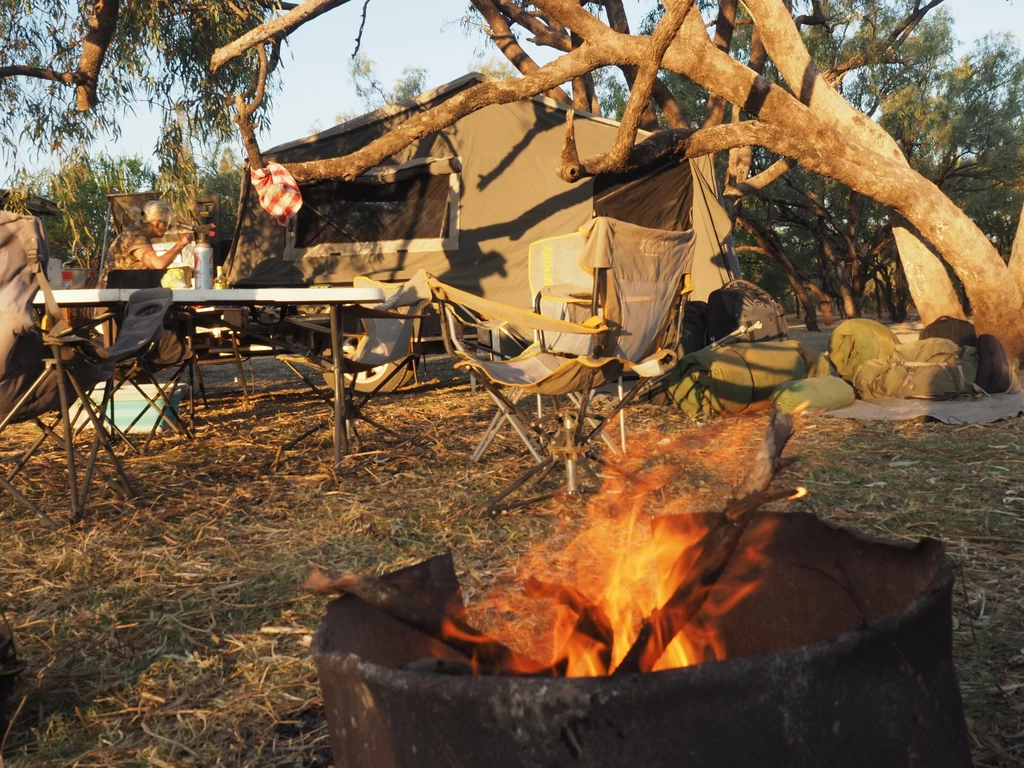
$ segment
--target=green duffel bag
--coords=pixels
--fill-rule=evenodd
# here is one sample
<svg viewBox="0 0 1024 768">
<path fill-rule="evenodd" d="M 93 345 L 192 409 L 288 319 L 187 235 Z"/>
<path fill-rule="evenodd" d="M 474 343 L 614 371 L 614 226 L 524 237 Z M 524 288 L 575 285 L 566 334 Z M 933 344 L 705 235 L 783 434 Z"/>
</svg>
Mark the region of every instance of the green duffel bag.
<svg viewBox="0 0 1024 768">
<path fill-rule="evenodd" d="M 826 377 L 831 375 L 828 358 L 817 348 L 809 344 L 795 340 L 788 340 L 780 343 L 792 346 L 796 349 L 804 361 L 806 370 L 806 378 L 810 378 Z"/>
<path fill-rule="evenodd" d="M 858 395 L 864 398 L 947 399 L 976 392 L 975 382 L 978 368 L 977 350 L 972 347 L 962 347 L 957 358 L 940 362 L 899 359 L 896 353 L 889 359 L 868 361 L 859 367 L 853 383 Z M 938 339 L 930 339 L 926 341 L 945 341 Z"/>
<path fill-rule="evenodd" d="M 974 347 L 962 348 L 953 341 L 945 338 L 935 337 L 929 337 L 921 340 L 897 344 L 887 358 L 893 362 L 909 362 L 939 364 L 955 364 L 962 357 L 962 349 L 974 349 Z M 969 358 L 974 354 L 974 367 L 977 368 L 976 352 L 966 354 Z"/>
<path fill-rule="evenodd" d="M 856 400 L 855 391 L 851 385 L 839 377 L 826 376 L 786 382 L 777 387 L 771 395 L 770 402 L 776 408 L 785 413 L 800 411 L 834 410 L 851 406 Z"/>
<path fill-rule="evenodd" d="M 900 341 L 891 330 L 877 321 L 861 318 L 844 320 L 835 328 L 830 337 L 828 346 L 829 358 L 842 378 L 852 383 L 858 368 L 867 361 L 887 358 Z"/>
<path fill-rule="evenodd" d="M 767 407 L 772 393 L 780 384 L 796 379 L 807 378 L 808 366 L 805 360 L 811 360 L 814 367 L 811 373 L 818 373 L 823 369 L 816 351 L 798 342 L 775 342 L 743 343 L 707 349 L 682 357 L 673 372 L 667 391 L 674 404 L 690 417 L 705 418 L 724 413 L 738 413 Z"/>
</svg>

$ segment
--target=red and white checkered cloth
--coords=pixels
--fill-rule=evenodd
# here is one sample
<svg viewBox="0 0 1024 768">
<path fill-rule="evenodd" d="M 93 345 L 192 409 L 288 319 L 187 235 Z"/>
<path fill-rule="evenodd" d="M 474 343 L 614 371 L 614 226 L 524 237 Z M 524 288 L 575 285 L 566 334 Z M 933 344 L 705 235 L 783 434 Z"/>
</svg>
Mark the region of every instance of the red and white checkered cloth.
<svg viewBox="0 0 1024 768">
<path fill-rule="evenodd" d="M 264 168 L 251 171 L 251 179 L 259 197 L 261 206 L 282 225 L 286 225 L 289 217 L 298 213 L 303 203 L 299 186 L 292 176 L 281 164 L 270 163 Z"/>
</svg>

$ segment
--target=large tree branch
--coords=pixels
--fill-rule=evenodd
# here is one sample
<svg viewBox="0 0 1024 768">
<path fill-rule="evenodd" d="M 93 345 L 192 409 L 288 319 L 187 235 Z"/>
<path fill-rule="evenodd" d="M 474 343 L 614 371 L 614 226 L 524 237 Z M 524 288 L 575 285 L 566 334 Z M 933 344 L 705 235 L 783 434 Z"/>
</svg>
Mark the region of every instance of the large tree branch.
<svg viewBox="0 0 1024 768">
<path fill-rule="evenodd" d="M 24 65 L 9 65 L 0 67 L 0 79 L 21 76 L 68 84 L 80 84 L 85 82 L 86 75 L 80 71 L 66 72 L 54 70 L 50 68 L 37 67 Z"/>
<path fill-rule="evenodd" d="M 260 44 L 256 49 L 259 64 L 253 98 L 248 104 L 242 94 L 236 94 L 235 98 L 236 114 L 233 120 L 238 126 L 248 158 L 250 170 L 256 170 L 264 167 L 265 163 L 255 135 L 255 126 L 252 117 L 263 101 L 265 94 L 266 81 L 270 67 L 264 44 Z M 277 44 L 275 40 L 275 49 Z"/>
<path fill-rule="evenodd" d="M 93 11 L 88 23 L 88 27 L 83 41 L 78 70 L 83 77 L 77 88 L 77 108 L 81 111 L 88 110 L 97 105 L 97 91 L 99 76 L 106 53 L 116 28 L 119 10 L 119 0 L 95 0 Z"/>
<path fill-rule="evenodd" d="M 619 167 L 623 163 L 633 147 L 641 120 L 650 100 L 654 82 L 665 54 L 678 32 L 687 13 L 692 6 L 694 0 L 664 0 L 665 11 L 648 42 L 643 62 L 640 67 L 622 118 L 615 144 L 604 156 L 604 162 L 611 168 Z"/>
<path fill-rule="evenodd" d="M 569 52 L 572 48 L 569 36 L 562 28 L 554 29 L 537 16 L 526 11 L 522 8 L 508 0 L 490 0 L 497 9 L 508 19 L 512 22 L 518 24 L 531 33 L 533 36 L 530 40 L 533 44 L 551 47 L 563 52 Z"/>
<path fill-rule="evenodd" d="M 621 0 L 606 0 L 605 9 L 611 28 L 617 32 L 624 34 L 630 34 L 628 20 Z M 641 118 L 640 127 L 649 132 L 655 132 L 659 127 L 653 101 L 648 102 Z M 629 66 L 619 66 L 631 94 L 637 77 L 638 68 Z M 685 123 L 681 126 L 670 123 L 671 127 L 687 127 Z M 656 81 L 656 85 L 661 85 L 660 81 Z M 674 104 L 674 97 L 671 97 Z"/>
<path fill-rule="evenodd" d="M 485 31 L 499 50 L 520 73 L 526 76 L 536 73 L 540 68 L 527 53 L 522 49 L 497 4 L 500 0 L 470 0 L 482 15 L 487 25 Z M 557 87 L 547 90 L 546 95 L 568 106 L 574 104 L 562 89 Z"/>
<path fill-rule="evenodd" d="M 1024 209 L 1022 209 L 1015 234 L 1008 266 L 1011 276 L 1018 286 L 1021 291 L 1024 292 Z"/>
<path fill-rule="evenodd" d="M 427 111 L 414 115 L 386 134 L 347 156 L 329 159 L 289 164 L 288 169 L 299 183 L 334 178 L 352 179 L 404 148 L 416 140 L 453 124 L 462 117 L 492 104 L 503 104 L 533 97 L 570 80 L 575 76 L 610 63 L 611 52 L 603 53 L 586 42 L 582 47 L 542 67 L 532 74 L 519 78 L 481 83 L 457 94 L 443 103 Z"/>
<path fill-rule="evenodd" d="M 789 158 L 784 158 L 777 161 L 760 173 L 741 182 L 738 181 L 727 187 L 722 195 L 730 197 L 741 197 L 756 193 L 764 189 L 770 184 L 783 176 L 799 164 L 796 160 Z"/>
<path fill-rule="evenodd" d="M 249 49 L 268 41 L 282 39 L 303 24 L 338 6 L 345 4 L 349 0 L 306 0 L 301 4 L 284 14 L 251 30 L 230 43 L 215 50 L 211 60 L 211 71 L 214 72 L 230 60 L 242 54 Z"/>
<path fill-rule="evenodd" d="M 735 20 L 737 8 L 737 0 L 720 0 L 717 20 L 715 26 L 715 33 L 714 46 L 728 55 L 730 49 L 733 32 L 735 28 Z M 708 100 L 702 127 L 709 127 L 715 125 L 721 125 L 725 120 L 727 100 L 713 93 Z"/>
</svg>

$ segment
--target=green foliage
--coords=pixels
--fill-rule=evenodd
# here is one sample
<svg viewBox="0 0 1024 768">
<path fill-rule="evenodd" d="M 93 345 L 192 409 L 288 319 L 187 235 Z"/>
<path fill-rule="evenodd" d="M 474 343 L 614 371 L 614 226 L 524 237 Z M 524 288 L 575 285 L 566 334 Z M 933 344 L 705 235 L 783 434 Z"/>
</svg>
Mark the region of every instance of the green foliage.
<svg viewBox="0 0 1024 768">
<path fill-rule="evenodd" d="M 0 78 L 0 149 L 15 168 L 46 152 L 63 162 L 73 161 L 99 136 L 119 136 L 118 120 L 140 104 L 164 114 L 162 133 L 153 139 L 161 164 L 161 179 L 166 189 L 195 179 L 193 168 L 171 169 L 177 161 L 190 162 L 187 147 L 226 139 L 234 134 L 228 107 L 230 97 L 249 88 L 256 70 L 255 53 L 234 59 L 212 74 L 208 68 L 212 52 L 267 19 L 278 4 L 255 0 L 203 0 L 121 2 L 114 36 L 108 49 L 99 80 L 97 106 L 86 112 L 77 111 L 75 87 L 31 77 Z M 68 3 L 64 0 L 0 0 L 0 66 L 23 65 L 69 72 L 77 70 L 82 40 L 94 3 L 89 0 Z M 188 188 L 178 186 L 173 195 L 185 199 Z M 278 83 L 272 76 L 268 92 Z"/>
<path fill-rule="evenodd" d="M 469 67 L 469 71 L 475 71 L 498 80 L 503 80 L 518 77 L 519 73 L 511 65 L 506 59 L 497 55 L 492 55 L 486 58 L 477 57 Z"/>
<path fill-rule="evenodd" d="M 944 58 L 946 66 L 934 72 L 931 78 L 906 84 L 881 101 L 883 126 L 897 139 L 915 169 L 932 180 L 986 232 L 1003 255 L 1009 254 L 1024 195 L 1024 101 L 1020 95 L 1024 86 L 1024 57 L 1012 36 L 1002 35 L 985 37 L 957 61 L 950 55 Z"/>
<path fill-rule="evenodd" d="M 140 156 L 111 156 L 100 154 L 93 157 L 83 155 L 66 163 L 56 172 L 44 172 L 32 177 L 23 177 L 21 186 L 11 192 L 7 207 L 14 210 L 23 205 L 29 193 L 54 201 L 61 210 L 61 216 L 46 217 L 45 222 L 51 254 L 62 262 L 95 267 L 99 264 L 107 221 L 107 196 L 111 194 L 143 192 L 161 188 L 161 176 Z M 230 148 L 216 148 L 194 160 L 190 156 L 179 166 L 192 168 L 192 195 L 182 198 L 162 193 L 181 218 L 188 220 L 197 195 L 220 195 L 222 199 L 221 237 L 229 236 L 234 229 L 241 184 L 241 160 Z"/>
<path fill-rule="evenodd" d="M 107 195 L 152 190 L 157 176 L 141 157 L 113 157 L 101 154 L 95 157 L 82 156 L 65 164 L 57 173 L 44 173 L 28 180 L 27 188 L 34 193 L 52 200 L 61 208 L 62 216 L 46 218 L 45 223 L 51 254 L 62 262 L 69 262 L 81 266 L 98 266 L 107 216 Z"/>
<path fill-rule="evenodd" d="M 375 62 L 360 52 L 350 62 L 350 73 L 356 93 L 368 111 L 372 111 L 384 106 L 412 98 L 427 89 L 427 78 L 428 72 L 426 68 L 407 65 L 402 71 L 401 76 L 390 89 L 383 85 L 375 73 Z M 349 116 L 340 114 L 339 118 Z"/>
<path fill-rule="evenodd" d="M 242 160 L 229 148 L 222 148 L 201 159 L 199 167 L 199 179 L 202 195 L 219 195 L 221 199 L 221 230 L 218 237 L 225 238 L 230 237 L 234 230 L 237 220 L 237 206 L 240 195 L 242 176 Z"/>
</svg>

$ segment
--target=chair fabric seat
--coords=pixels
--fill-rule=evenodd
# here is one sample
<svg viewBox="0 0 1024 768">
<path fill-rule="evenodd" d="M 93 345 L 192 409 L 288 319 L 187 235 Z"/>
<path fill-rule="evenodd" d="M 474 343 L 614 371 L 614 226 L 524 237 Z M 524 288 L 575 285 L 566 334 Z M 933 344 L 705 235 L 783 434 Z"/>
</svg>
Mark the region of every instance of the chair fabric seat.
<svg viewBox="0 0 1024 768">
<path fill-rule="evenodd" d="M 567 358 L 544 352 L 526 354 L 509 361 L 460 360 L 454 365 L 458 369 L 475 370 L 481 372 L 498 385 L 518 388 L 529 394 L 562 395 L 578 391 L 584 386 L 584 381 L 588 371 L 593 372 L 592 386 L 599 386 L 616 378 L 623 369 L 621 361 L 605 358 Z"/>
</svg>

